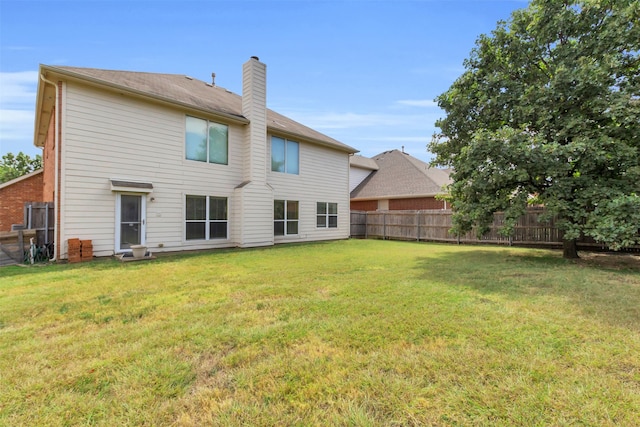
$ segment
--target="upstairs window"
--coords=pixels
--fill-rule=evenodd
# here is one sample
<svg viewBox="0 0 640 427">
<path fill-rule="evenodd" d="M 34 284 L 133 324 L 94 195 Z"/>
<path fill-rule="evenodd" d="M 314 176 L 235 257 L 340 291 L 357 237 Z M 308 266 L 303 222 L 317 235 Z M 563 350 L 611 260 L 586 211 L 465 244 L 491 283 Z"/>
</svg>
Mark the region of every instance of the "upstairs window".
<svg viewBox="0 0 640 427">
<path fill-rule="evenodd" d="M 337 207 L 337 203 L 317 202 L 317 228 L 337 228 L 337 222 L 338 216 Z"/>
<path fill-rule="evenodd" d="M 186 121 L 185 150 L 185 155 L 186 159 L 210 163 L 223 164 L 228 164 L 228 126 L 221 124 L 193 117 L 187 116 Z"/>
<path fill-rule="evenodd" d="M 299 175 L 299 143 L 297 142 L 277 137 L 271 137 L 271 155 L 272 171 Z"/>
<path fill-rule="evenodd" d="M 299 206 L 299 201 L 275 200 L 274 203 L 274 235 L 279 236 L 294 235 L 298 234 Z"/>
</svg>

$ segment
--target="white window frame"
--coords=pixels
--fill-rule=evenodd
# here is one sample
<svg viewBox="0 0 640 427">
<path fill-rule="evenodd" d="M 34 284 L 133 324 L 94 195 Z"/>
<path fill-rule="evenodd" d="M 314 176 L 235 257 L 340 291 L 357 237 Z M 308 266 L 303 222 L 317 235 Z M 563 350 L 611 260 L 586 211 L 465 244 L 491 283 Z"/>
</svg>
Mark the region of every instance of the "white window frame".
<svg viewBox="0 0 640 427">
<path fill-rule="evenodd" d="M 300 232 L 300 202 L 295 200 L 274 199 L 274 204 L 275 206 L 275 202 L 284 202 L 284 219 L 275 219 L 275 212 L 276 210 L 274 206 L 274 236 L 284 237 L 291 236 L 298 236 Z M 293 219 L 288 218 L 288 206 L 291 201 L 297 203 L 297 218 Z M 288 233 L 288 224 L 294 222 L 297 224 L 297 233 Z M 283 234 L 275 234 L 275 223 L 283 223 Z"/>
<path fill-rule="evenodd" d="M 213 241 L 220 241 L 229 240 L 229 198 L 224 196 L 209 196 L 198 194 L 185 194 L 183 203 L 184 211 L 184 224 L 183 233 L 184 231 L 183 240 L 186 242 Z M 205 220 L 191 220 L 187 219 L 187 199 L 190 197 L 205 197 Z M 210 219 L 210 203 L 212 198 L 215 199 L 224 199 L 226 203 L 226 220 L 214 220 Z M 200 223 L 205 222 L 205 234 L 204 238 L 187 238 L 187 223 Z M 211 227 L 211 223 L 226 223 L 226 237 L 210 237 Z"/>
<path fill-rule="evenodd" d="M 316 202 L 316 228 L 327 229 L 338 228 L 338 204 L 333 202 Z M 331 215 L 329 208 L 330 205 L 335 205 L 335 209 L 336 213 Z M 319 205 L 324 205 L 325 214 L 318 211 Z M 335 217 L 336 221 L 335 222 L 335 226 L 331 226 L 330 219 L 331 217 Z M 317 219 L 324 218 L 324 225 L 319 225 Z"/>
<path fill-rule="evenodd" d="M 209 164 L 228 165 L 229 163 L 229 126 L 223 123 L 216 122 L 205 119 L 198 117 L 186 115 L 185 118 L 184 146 L 184 159 L 190 161 Z M 187 120 L 190 118 L 203 121 L 207 124 L 206 125 L 207 130 L 206 135 L 207 140 L 206 143 L 206 160 L 191 159 L 187 157 Z M 210 161 L 210 155 L 209 130 L 210 124 L 212 124 L 226 127 L 226 162 L 223 163 L 219 162 L 214 162 Z"/>
<path fill-rule="evenodd" d="M 277 136 L 271 136 L 270 144 L 271 164 L 271 171 L 273 172 L 284 173 L 292 175 L 300 175 L 300 147 L 301 145 L 298 141 L 290 140 L 289 139 Z M 283 170 L 281 171 L 274 169 L 273 164 L 273 142 L 274 138 L 284 141 L 284 161 Z M 290 162 L 287 148 L 289 144 L 295 144 L 297 147 L 297 154 L 296 158 L 297 170 L 296 172 L 289 172 L 288 169 Z"/>
</svg>

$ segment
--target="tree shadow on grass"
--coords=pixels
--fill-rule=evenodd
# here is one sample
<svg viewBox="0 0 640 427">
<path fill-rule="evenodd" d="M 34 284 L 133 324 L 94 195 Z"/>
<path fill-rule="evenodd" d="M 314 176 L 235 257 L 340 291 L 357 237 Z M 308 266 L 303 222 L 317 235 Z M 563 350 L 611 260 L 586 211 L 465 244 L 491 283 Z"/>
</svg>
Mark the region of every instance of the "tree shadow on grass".
<svg viewBox="0 0 640 427">
<path fill-rule="evenodd" d="M 625 255 L 597 255 L 584 253 L 579 261 L 563 260 L 561 253 L 553 251 L 488 250 L 473 249 L 460 251 L 450 251 L 444 250 L 433 257 L 418 259 L 418 268 L 423 279 L 435 282 L 471 289 L 483 294 L 499 294 L 511 299 L 523 300 L 541 297 L 560 297 L 578 308 L 585 317 L 598 319 L 614 326 L 640 331 L 640 257 Z"/>
</svg>

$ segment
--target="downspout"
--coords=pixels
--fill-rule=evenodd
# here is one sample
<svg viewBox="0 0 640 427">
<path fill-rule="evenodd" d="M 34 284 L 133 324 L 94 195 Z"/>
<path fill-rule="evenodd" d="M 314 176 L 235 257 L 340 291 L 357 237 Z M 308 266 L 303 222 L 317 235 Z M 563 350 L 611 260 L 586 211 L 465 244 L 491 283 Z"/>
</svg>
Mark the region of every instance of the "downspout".
<svg viewBox="0 0 640 427">
<path fill-rule="evenodd" d="M 53 85 L 55 92 L 55 103 L 54 112 L 55 110 L 54 127 L 55 132 L 54 136 L 55 155 L 54 176 L 54 241 L 52 257 L 48 261 L 56 261 L 57 253 L 57 245 L 60 245 L 58 224 L 59 206 L 58 200 L 60 196 L 58 183 L 59 179 L 59 137 L 60 127 L 59 119 L 60 115 L 59 106 L 59 88 L 57 84 L 45 78 L 41 72 L 40 77 L 43 82 Z"/>
</svg>

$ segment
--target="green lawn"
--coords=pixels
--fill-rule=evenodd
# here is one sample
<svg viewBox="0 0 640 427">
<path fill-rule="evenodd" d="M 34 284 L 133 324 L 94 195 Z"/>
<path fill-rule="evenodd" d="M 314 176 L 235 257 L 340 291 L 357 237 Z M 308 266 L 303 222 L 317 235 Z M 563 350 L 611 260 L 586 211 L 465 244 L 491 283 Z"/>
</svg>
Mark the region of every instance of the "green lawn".
<svg viewBox="0 0 640 427">
<path fill-rule="evenodd" d="M 0 426 L 101 425 L 253 426 L 294 425 L 396 426 L 543 425 L 640 426 L 640 259 L 601 264 L 597 259 L 575 263 L 563 260 L 558 252 L 512 248 L 355 240 L 250 250 L 232 250 L 173 256 L 137 263 L 102 260 L 83 264 L 0 268 Z"/>
</svg>

